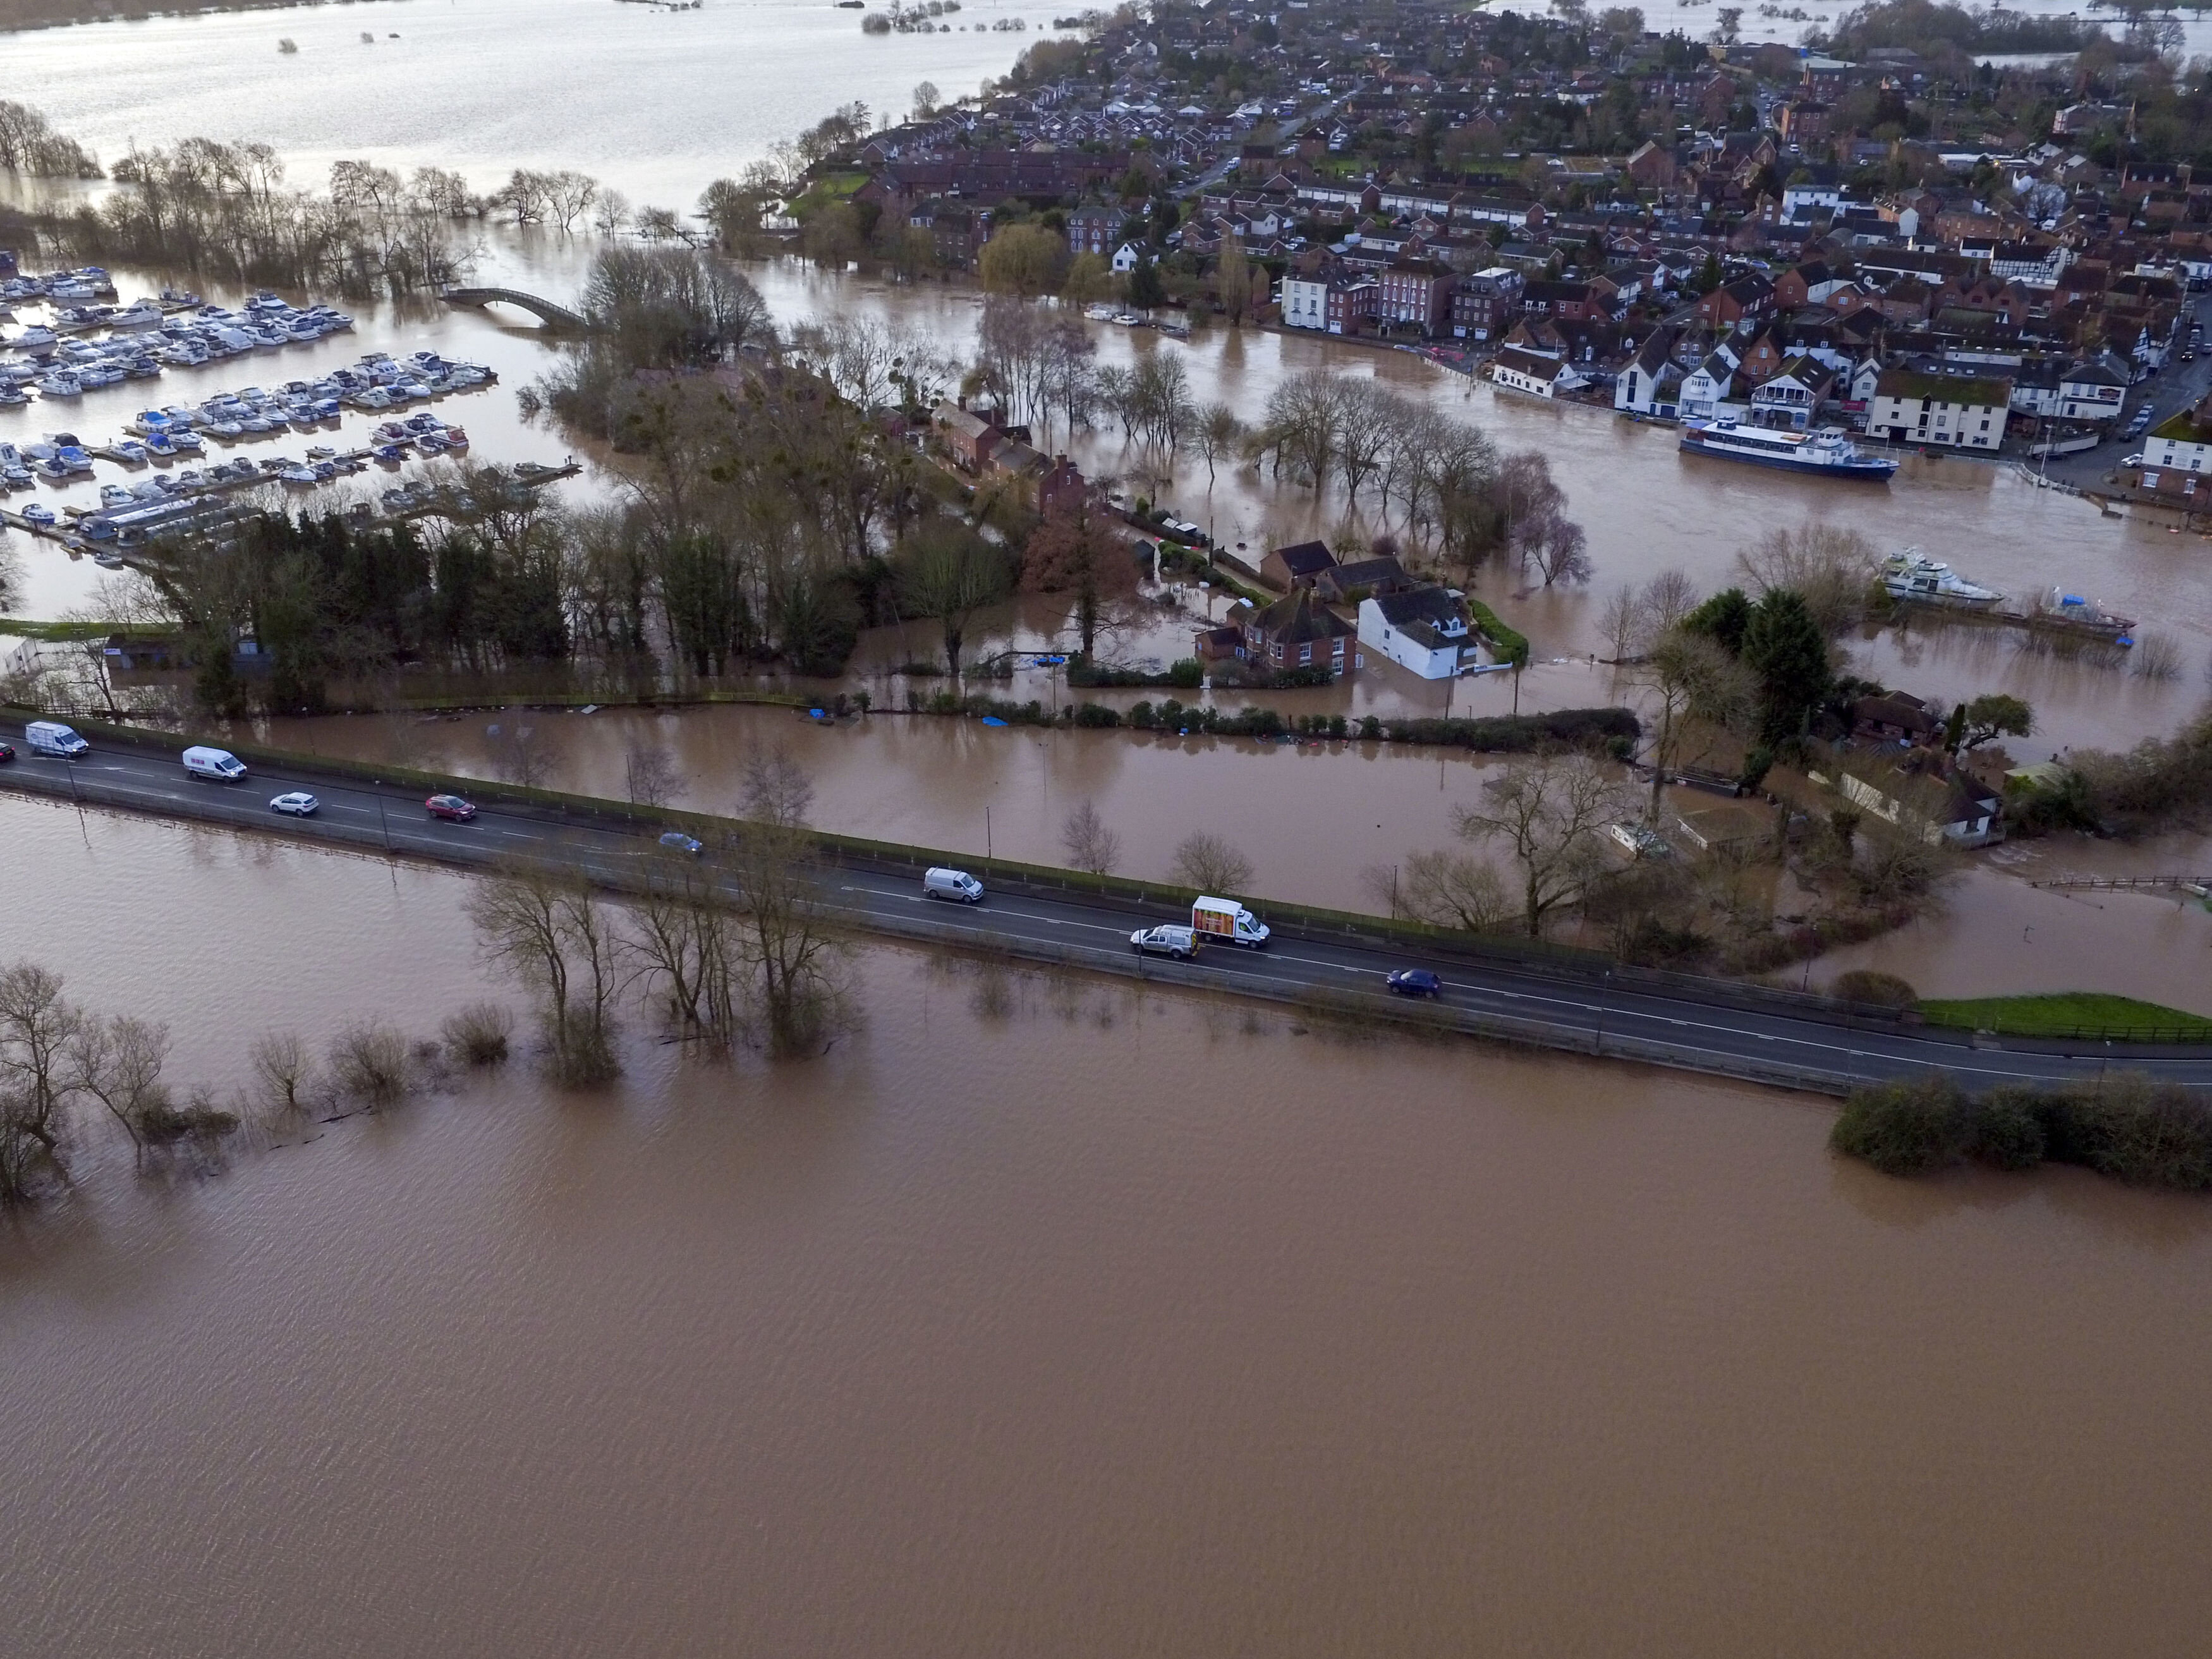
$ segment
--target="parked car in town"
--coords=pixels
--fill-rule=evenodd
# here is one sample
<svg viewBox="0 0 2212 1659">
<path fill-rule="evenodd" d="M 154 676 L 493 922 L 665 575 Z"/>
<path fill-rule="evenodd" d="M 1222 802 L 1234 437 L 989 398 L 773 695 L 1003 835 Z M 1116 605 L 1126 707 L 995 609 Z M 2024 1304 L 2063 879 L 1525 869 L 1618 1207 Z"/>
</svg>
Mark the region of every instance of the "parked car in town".
<svg viewBox="0 0 2212 1659">
<path fill-rule="evenodd" d="M 696 855 L 703 852 L 703 842 L 679 830 L 665 831 L 659 838 L 659 844 L 664 848 Z"/>
<path fill-rule="evenodd" d="M 1386 977 L 1386 986 L 1394 994 L 1412 997 L 1436 998 L 1441 994 L 1442 982 L 1437 974 L 1426 969 L 1409 968 L 1393 971 Z"/>
<path fill-rule="evenodd" d="M 1195 956 L 1198 946 L 1198 935 L 1192 927 L 1172 924 L 1166 924 L 1133 932 L 1130 943 L 1139 954 L 1164 955 L 1181 960 L 1189 960 Z"/>
<path fill-rule="evenodd" d="M 320 806 L 317 796 L 307 792 L 295 791 L 281 793 L 270 801 L 270 809 L 280 814 L 305 817 L 315 814 Z"/>
<path fill-rule="evenodd" d="M 428 797 L 424 804 L 430 817 L 451 822 L 469 822 L 476 817 L 477 810 L 472 803 L 458 795 L 448 793 L 439 793 Z"/>
<path fill-rule="evenodd" d="M 967 872 L 947 867 L 932 867 L 926 872 L 923 882 L 924 897 L 970 904 L 980 903 L 986 894 L 981 882 Z"/>
</svg>

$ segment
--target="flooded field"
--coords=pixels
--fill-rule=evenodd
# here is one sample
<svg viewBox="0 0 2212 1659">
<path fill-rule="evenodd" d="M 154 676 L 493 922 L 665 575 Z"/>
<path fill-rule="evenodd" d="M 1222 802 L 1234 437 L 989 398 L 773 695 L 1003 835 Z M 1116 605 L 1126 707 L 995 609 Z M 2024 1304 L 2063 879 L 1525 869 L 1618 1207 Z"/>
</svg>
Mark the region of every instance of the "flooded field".
<svg viewBox="0 0 2212 1659">
<path fill-rule="evenodd" d="M 89 1127 L 77 1193 L 0 1237 L 0 1322 L 9 1356 L 0 1565 L 24 1656 L 810 1651 L 871 1655 L 1462 1653 L 1472 1641 L 1529 1653 L 2054 1655 L 2186 1650 L 2208 1581 L 2212 1462 L 2186 1425 L 2212 1354 L 2196 1296 L 2212 1261 L 2212 1211 L 2065 1171 L 1905 1186 L 1829 1158 L 1826 1102 L 1468 1046 L 1346 1041 L 1230 1006 L 1015 975 L 995 985 L 917 955 L 869 951 L 858 965 L 868 1025 L 817 1064 L 696 1066 L 632 1017 L 626 1081 L 605 1097 L 561 1097 L 518 1064 L 494 1083 L 318 1127 L 210 1177 L 144 1182 Z M 242 1084 L 244 1043 L 280 1024 L 319 1041 L 372 1013 L 418 1034 L 484 988 L 449 875 L 0 799 L 0 827 L 52 896 L 15 911 L 6 950 L 49 962 L 87 1003 L 172 1022 L 179 1079 Z"/>
</svg>

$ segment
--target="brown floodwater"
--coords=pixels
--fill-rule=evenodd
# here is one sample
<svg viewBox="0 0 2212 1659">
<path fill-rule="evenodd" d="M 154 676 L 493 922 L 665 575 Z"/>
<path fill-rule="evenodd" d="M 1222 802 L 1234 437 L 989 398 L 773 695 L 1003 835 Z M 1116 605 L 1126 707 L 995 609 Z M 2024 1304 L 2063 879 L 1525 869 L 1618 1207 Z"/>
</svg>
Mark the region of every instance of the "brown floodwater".
<svg viewBox="0 0 2212 1659">
<path fill-rule="evenodd" d="M 993 978 L 915 953 L 868 950 L 855 965 L 868 1023 L 818 1063 L 698 1065 L 633 1018 L 624 1083 L 601 1097 L 552 1092 L 527 1069 L 240 1152 L 220 1175 L 145 1180 L 88 1124 L 69 1199 L 0 1233 L 0 1334 L 8 1355 L 0 1564 L 21 1656 L 875 1654 L 2011 1654 L 2192 1651 L 2211 1581 L 2212 1450 L 2197 1428 L 2212 1338 L 2197 1310 L 2212 1255 L 2212 1209 L 2063 1171 L 1899 1184 L 1829 1156 L 1825 1101 L 1461 1043 L 1426 1046 L 1304 1032 L 1275 1014 L 1083 979 Z M 450 874 L 0 798 L 0 824 L 31 884 L 9 907 L 4 951 L 48 962 L 86 1002 L 172 1023 L 179 1079 L 239 1085 L 246 1042 L 279 1024 L 318 1040 L 374 1013 L 419 1034 L 483 986 Z"/>
<path fill-rule="evenodd" d="M 487 777 L 497 772 L 491 728 L 528 725 L 547 753 L 549 787 L 623 798 L 629 756 L 656 744 L 673 754 L 684 783 L 674 805 L 713 813 L 733 811 L 747 750 L 782 745 L 806 769 L 816 787 L 811 821 L 824 830 L 975 854 L 1065 865 L 1061 827 L 1079 801 L 1091 799 L 1121 841 L 1120 872 L 1149 880 L 1171 880 L 1176 845 L 1195 830 L 1226 837 L 1254 860 L 1253 895 L 1362 912 L 1379 908 L 1370 871 L 1387 871 L 1415 852 L 1455 846 L 1453 809 L 1473 805 L 1501 762 L 1454 750 L 1356 743 L 1274 744 L 1222 738 L 988 727 L 968 720 L 878 714 L 841 723 L 817 722 L 788 709 L 721 706 L 659 713 L 606 708 L 592 714 L 507 710 L 454 718 L 380 715 L 268 721 L 262 734 L 285 747 Z M 1960 996 L 2099 988 L 2212 1015 L 2212 915 L 2195 900 L 2040 890 L 2028 883 L 2063 876 L 2212 874 L 2212 842 L 2179 834 L 2130 848 L 2069 835 L 1970 854 L 1939 908 L 1904 932 L 1790 971 L 1790 982 L 1819 985 L 1845 969 L 1874 965 L 1903 974 L 1926 996 Z M 1590 672 L 1568 666 L 1548 672 L 1572 679 Z M 1686 808 L 1711 799 L 1675 791 Z"/>
</svg>

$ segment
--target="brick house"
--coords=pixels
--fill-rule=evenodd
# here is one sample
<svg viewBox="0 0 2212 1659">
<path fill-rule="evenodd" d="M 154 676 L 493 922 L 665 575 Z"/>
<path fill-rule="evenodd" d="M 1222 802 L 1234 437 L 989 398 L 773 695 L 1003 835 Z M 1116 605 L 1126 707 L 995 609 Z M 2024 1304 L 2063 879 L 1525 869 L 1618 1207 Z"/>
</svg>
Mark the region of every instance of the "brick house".
<svg viewBox="0 0 2212 1659">
<path fill-rule="evenodd" d="M 968 471 L 980 474 L 990 463 L 994 451 L 1006 439 L 1004 432 L 988 418 L 949 402 L 939 402 L 933 412 L 933 422 L 957 464 Z"/>
<path fill-rule="evenodd" d="M 1448 266 L 1437 261 L 1403 254 L 1377 275 L 1378 289 L 1375 316 L 1385 325 L 1413 325 L 1425 336 L 1443 332 L 1449 318 L 1454 276 Z"/>
<path fill-rule="evenodd" d="M 1310 590 L 1303 588 L 1260 611 L 1252 611 L 1242 619 L 1248 656 L 1278 670 L 1325 668 L 1338 677 L 1359 663 L 1352 629 L 1321 603 Z"/>
<path fill-rule="evenodd" d="M 1775 307 L 1775 285 L 1761 274 L 1749 273 L 1723 284 L 1700 299 L 1695 313 L 1700 320 L 1719 326 L 1731 328 L 1746 320 L 1768 315 Z"/>
<path fill-rule="evenodd" d="M 1258 569 L 1262 579 L 1273 586 L 1287 592 L 1311 588 L 1322 574 L 1334 567 L 1337 562 L 1325 543 L 1316 540 L 1272 549 L 1262 557 Z"/>
<path fill-rule="evenodd" d="M 1522 274 L 1504 266 L 1492 266 L 1462 278 L 1452 291 L 1450 317 L 1452 333 L 1461 337 L 1484 340 L 1498 337 L 1512 325 L 1520 313 L 1524 283 Z"/>
</svg>

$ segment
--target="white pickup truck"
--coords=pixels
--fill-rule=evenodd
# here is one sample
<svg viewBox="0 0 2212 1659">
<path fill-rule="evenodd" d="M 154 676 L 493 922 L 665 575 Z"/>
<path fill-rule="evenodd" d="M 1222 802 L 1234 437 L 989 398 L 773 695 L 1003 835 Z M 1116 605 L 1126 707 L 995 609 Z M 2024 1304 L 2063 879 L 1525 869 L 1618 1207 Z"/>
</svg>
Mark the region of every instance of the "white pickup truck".
<svg viewBox="0 0 2212 1659">
<path fill-rule="evenodd" d="M 1190 960 L 1195 956 L 1198 947 L 1198 935 L 1193 928 L 1174 924 L 1165 924 L 1134 931 L 1130 937 L 1131 945 L 1139 954 L 1164 955 L 1180 960 Z"/>
</svg>

